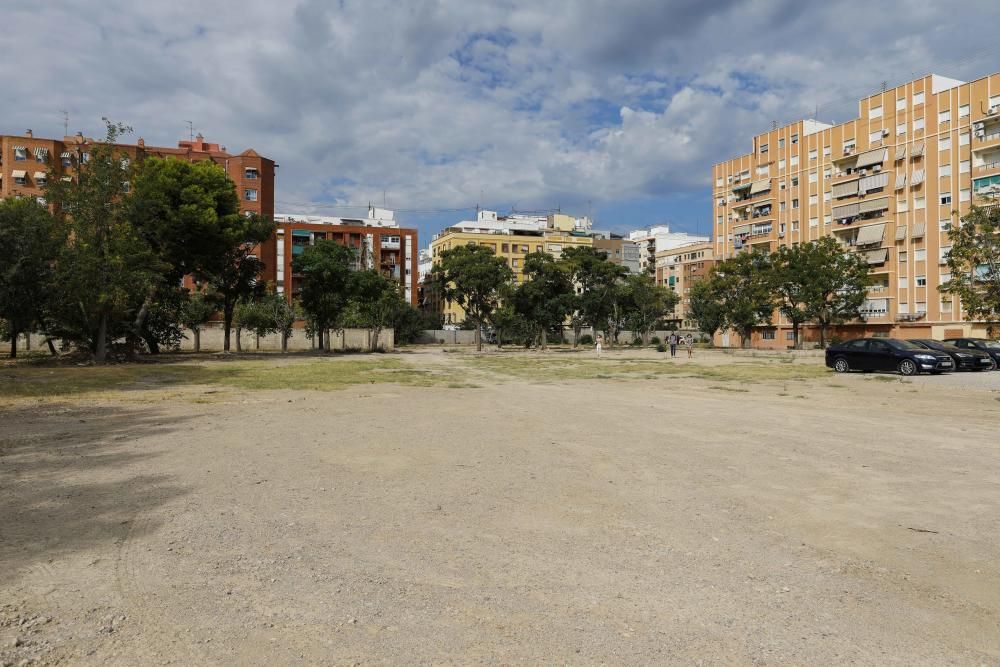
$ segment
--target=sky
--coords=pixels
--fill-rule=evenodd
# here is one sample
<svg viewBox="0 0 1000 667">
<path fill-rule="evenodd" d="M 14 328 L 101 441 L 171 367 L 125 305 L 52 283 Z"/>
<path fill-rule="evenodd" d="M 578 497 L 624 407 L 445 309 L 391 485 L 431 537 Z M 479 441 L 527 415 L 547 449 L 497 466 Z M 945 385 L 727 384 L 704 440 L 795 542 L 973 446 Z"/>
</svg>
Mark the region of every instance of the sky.
<svg viewBox="0 0 1000 667">
<path fill-rule="evenodd" d="M 5 97 L 0 133 L 63 136 L 63 109 L 69 113 L 69 131 L 103 136 L 102 115 L 129 125 L 150 144 L 171 146 L 188 137 L 188 120 L 209 140 L 238 153 L 249 147 L 277 161 L 276 212 L 358 216 L 370 202 L 396 209 L 400 224 L 417 227 L 425 248 L 432 234 L 458 220 L 471 218 L 477 205 L 502 212 L 559 210 L 576 215 L 592 214 L 597 228 L 620 232 L 666 222 L 675 230 L 706 234 L 711 230 L 710 166 L 750 150 L 753 134 L 805 117 L 839 123 L 857 115 L 858 98 L 931 72 L 968 81 L 1000 69 L 995 33 L 1000 7 L 996 0 L 966 0 L 960 10 L 941 0 L 824 1 L 756 0 L 495 0 L 487 3 L 468 0 L 170 0 L 50 0 L 37 3 L 5 3 L 0 10 L 0 87 Z"/>
</svg>

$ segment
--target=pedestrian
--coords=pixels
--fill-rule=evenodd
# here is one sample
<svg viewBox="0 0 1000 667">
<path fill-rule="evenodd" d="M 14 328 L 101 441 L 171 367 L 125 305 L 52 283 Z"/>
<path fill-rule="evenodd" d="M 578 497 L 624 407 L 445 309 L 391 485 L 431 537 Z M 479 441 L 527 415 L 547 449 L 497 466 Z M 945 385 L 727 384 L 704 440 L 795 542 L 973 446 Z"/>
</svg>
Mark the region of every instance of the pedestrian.
<svg viewBox="0 0 1000 667">
<path fill-rule="evenodd" d="M 688 356 L 688 358 L 692 358 L 694 349 L 694 340 L 692 335 L 688 334 L 685 340 L 685 344 Z"/>
<path fill-rule="evenodd" d="M 601 357 L 602 349 L 602 344 L 603 340 L 601 335 L 598 335 L 596 339 L 596 354 L 599 359 Z"/>
<path fill-rule="evenodd" d="M 672 332 L 668 338 L 668 341 L 670 349 L 670 353 L 671 357 L 676 357 L 676 354 L 678 342 L 678 337 L 676 333 Z"/>
</svg>

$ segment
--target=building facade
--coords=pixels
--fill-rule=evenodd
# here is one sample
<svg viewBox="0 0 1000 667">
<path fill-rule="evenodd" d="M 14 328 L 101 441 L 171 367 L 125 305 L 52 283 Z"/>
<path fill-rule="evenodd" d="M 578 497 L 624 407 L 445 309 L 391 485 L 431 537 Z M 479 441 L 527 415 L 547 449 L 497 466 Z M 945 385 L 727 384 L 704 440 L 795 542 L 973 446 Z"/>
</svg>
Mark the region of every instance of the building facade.
<svg viewBox="0 0 1000 667">
<path fill-rule="evenodd" d="M 654 273 L 657 253 L 693 243 L 701 243 L 710 241 L 709 237 L 693 235 L 683 232 L 671 232 L 669 226 L 661 225 L 646 229 L 634 230 L 627 235 L 629 240 L 640 245 L 640 269 L 650 273 Z"/>
<path fill-rule="evenodd" d="M 705 276 L 715 263 L 713 256 L 713 244 L 709 241 L 693 243 L 656 253 L 655 270 L 655 279 L 657 284 L 670 289 L 677 293 L 680 299 L 675 307 L 671 318 L 680 328 L 694 328 L 697 324 L 692 322 L 689 315 L 689 292 L 693 283 Z"/>
<path fill-rule="evenodd" d="M 514 215 L 502 217 L 491 211 L 478 211 L 476 221 L 462 221 L 434 236 L 430 246 L 432 263 L 437 263 L 442 252 L 449 249 L 465 245 L 478 245 L 488 247 L 499 257 L 503 258 L 514 274 L 514 280 L 518 283 L 524 282 L 523 268 L 525 255 L 534 252 L 547 252 L 558 259 L 566 248 L 581 246 L 592 246 L 593 241 L 589 233 L 589 224 L 585 229 L 578 219 L 560 214 L 545 216 Z M 445 324 L 458 324 L 465 320 L 465 311 L 455 302 L 428 299 L 429 307 L 443 315 Z"/>
<path fill-rule="evenodd" d="M 604 234 L 596 232 L 593 235 L 593 245 L 595 249 L 603 251 L 610 262 L 623 266 L 632 273 L 640 273 L 642 269 L 642 256 L 646 247 L 637 242 L 625 239 L 615 234 Z"/>
<path fill-rule="evenodd" d="M 331 240 L 354 249 L 356 253 L 355 269 L 375 269 L 398 282 L 401 294 L 413 307 L 418 304 L 417 278 L 418 272 L 418 235 L 416 229 L 400 228 L 395 221 L 393 211 L 371 207 L 366 218 L 348 218 L 291 214 L 280 214 L 275 217 L 277 228 L 275 236 L 263 249 L 265 254 L 274 256 L 274 261 L 265 265 L 264 280 L 273 281 L 278 292 L 286 295 L 291 302 L 301 290 L 301 276 L 294 272 L 293 259 L 319 240 Z"/>
<path fill-rule="evenodd" d="M 833 236 L 847 252 L 860 253 L 871 267 L 872 283 L 861 321 L 843 326 L 838 334 L 937 338 L 984 332 L 980 324 L 964 322 L 960 300 L 937 290 L 950 277 L 946 261 L 949 249 L 947 232 L 973 204 L 990 204 L 1000 191 L 1000 73 L 966 83 L 932 74 L 861 99 L 857 118 L 834 126 L 807 119 L 753 137 L 752 152 L 715 165 L 712 173 L 716 257 L 726 258 L 748 250 L 774 251 L 777 247 Z M 790 344 L 790 325 L 776 315 L 773 327 L 762 327 L 754 336 L 754 345 L 781 347 Z M 806 340 L 817 340 L 816 331 L 806 328 Z"/>
</svg>

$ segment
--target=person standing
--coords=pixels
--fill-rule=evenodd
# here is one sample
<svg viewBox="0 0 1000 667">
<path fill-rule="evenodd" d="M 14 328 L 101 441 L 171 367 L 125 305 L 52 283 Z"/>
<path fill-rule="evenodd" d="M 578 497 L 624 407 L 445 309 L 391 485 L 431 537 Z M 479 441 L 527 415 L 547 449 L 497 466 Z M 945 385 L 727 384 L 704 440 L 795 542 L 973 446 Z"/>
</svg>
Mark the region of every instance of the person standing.
<svg viewBox="0 0 1000 667">
<path fill-rule="evenodd" d="M 687 352 L 688 359 L 693 357 L 693 352 L 694 340 L 692 335 L 688 334 L 685 339 L 685 345 Z"/>
<path fill-rule="evenodd" d="M 596 355 L 599 359 L 601 357 L 602 349 L 602 344 L 603 340 L 601 335 L 598 335 L 596 339 L 596 346 L 595 344 L 596 351 Z"/>
<path fill-rule="evenodd" d="M 668 341 L 670 349 L 670 353 L 671 357 L 676 357 L 676 353 L 678 342 L 678 337 L 676 333 L 672 332 L 668 338 Z"/>
</svg>

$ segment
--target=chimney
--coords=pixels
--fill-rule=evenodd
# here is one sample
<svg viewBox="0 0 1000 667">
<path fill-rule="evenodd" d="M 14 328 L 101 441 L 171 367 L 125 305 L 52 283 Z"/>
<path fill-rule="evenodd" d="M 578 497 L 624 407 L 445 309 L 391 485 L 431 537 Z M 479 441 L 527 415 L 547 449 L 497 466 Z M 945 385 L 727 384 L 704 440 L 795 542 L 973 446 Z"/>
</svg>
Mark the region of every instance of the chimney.
<svg viewBox="0 0 1000 667">
<path fill-rule="evenodd" d="M 204 138 L 202 134 L 202 133 L 199 132 L 196 136 L 195 138 L 197 142 L 202 143 L 204 142 Z"/>
<path fill-rule="evenodd" d="M 25 136 L 28 138 L 33 138 L 33 133 L 31 129 L 27 129 L 25 132 Z"/>
</svg>

